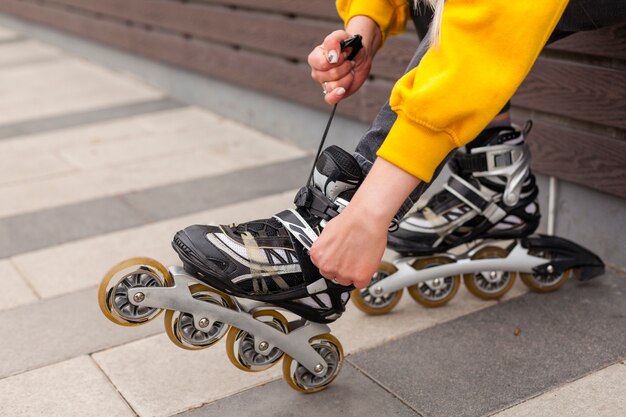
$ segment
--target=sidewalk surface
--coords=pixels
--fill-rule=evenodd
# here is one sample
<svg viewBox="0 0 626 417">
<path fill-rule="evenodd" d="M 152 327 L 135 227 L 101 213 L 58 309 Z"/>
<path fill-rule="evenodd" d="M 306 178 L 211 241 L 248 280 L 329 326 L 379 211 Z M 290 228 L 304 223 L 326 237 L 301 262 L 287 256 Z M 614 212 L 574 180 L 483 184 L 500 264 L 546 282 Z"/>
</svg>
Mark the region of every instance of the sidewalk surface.
<svg viewBox="0 0 626 417">
<path fill-rule="evenodd" d="M 8 416 L 210 416 L 485 416 L 626 416 L 626 276 L 613 272 L 585 284 L 573 281 L 554 294 L 529 294 L 519 282 L 501 302 L 479 301 L 462 289 L 449 306 L 426 310 L 406 296 L 391 315 L 368 318 L 349 304 L 347 314 L 331 326 L 348 354 L 342 373 L 328 390 L 316 395 L 301 395 L 291 390 L 280 378 L 280 366 L 262 373 L 243 373 L 230 365 L 222 342 L 201 352 L 179 350 L 167 339 L 160 319 L 142 327 L 124 328 L 108 322 L 97 307 L 96 288 L 103 274 L 115 263 L 131 256 L 149 256 L 165 264 L 177 263 L 169 242 L 175 231 L 192 223 L 228 223 L 266 217 L 288 206 L 307 175 L 313 158 L 306 151 L 172 98 L 129 75 L 114 72 L 0 26 L 0 323 L 0 416 Z"/>
</svg>

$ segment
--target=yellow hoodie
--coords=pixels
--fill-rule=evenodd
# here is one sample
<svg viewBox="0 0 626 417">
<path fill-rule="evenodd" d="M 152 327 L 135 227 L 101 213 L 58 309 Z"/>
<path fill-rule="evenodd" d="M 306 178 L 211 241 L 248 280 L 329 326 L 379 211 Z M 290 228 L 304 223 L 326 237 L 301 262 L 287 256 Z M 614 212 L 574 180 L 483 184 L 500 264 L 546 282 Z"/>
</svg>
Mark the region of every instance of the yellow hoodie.
<svg viewBox="0 0 626 417">
<path fill-rule="evenodd" d="M 453 149 L 462 146 L 475 138 L 503 107 L 523 81 L 561 16 L 567 4 L 568 0 L 446 0 L 441 21 L 439 47 L 429 49 L 418 66 L 398 80 L 391 93 L 390 104 L 398 117 L 377 155 L 424 181 L 430 182 L 437 167 Z M 407 0 L 337 0 L 337 10 L 346 24 L 353 16 L 362 15 L 372 18 L 378 25 L 384 37 L 403 32 L 410 13 Z"/>
</svg>

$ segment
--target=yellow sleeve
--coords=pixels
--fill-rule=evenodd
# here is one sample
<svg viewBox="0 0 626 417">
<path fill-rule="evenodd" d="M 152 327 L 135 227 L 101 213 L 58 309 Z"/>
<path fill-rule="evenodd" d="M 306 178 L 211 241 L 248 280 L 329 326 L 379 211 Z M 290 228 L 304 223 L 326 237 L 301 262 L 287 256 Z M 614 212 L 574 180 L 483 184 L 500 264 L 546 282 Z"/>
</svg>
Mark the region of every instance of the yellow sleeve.
<svg viewBox="0 0 626 417">
<path fill-rule="evenodd" d="M 388 37 L 404 32 L 409 15 L 409 8 L 406 0 L 336 0 L 336 6 L 339 14 L 346 25 L 353 16 L 361 15 L 369 17 L 375 21 L 381 30 L 383 41 Z"/>
<path fill-rule="evenodd" d="M 548 0 L 544 2 L 500 0 L 445 0 L 441 27 L 439 48 L 430 48 L 417 67 L 402 77 L 394 86 L 390 99 L 390 105 L 397 115 L 397 119 L 377 155 L 424 181 L 430 182 L 436 168 L 452 150 L 467 143 L 477 136 L 512 96 L 526 76 L 566 7 L 568 0 Z"/>
</svg>

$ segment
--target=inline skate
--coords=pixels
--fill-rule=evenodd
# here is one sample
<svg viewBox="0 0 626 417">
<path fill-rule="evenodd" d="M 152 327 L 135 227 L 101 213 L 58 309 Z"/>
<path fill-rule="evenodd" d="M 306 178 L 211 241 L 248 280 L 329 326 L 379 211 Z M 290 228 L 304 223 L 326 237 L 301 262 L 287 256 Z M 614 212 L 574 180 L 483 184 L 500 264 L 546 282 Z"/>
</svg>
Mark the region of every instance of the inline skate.
<svg viewBox="0 0 626 417">
<path fill-rule="evenodd" d="M 166 268 L 157 261 L 147 258 L 132 258 L 115 265 L 103 278 L 98 291 L 99 305 L 105 316 L 116 324 L 127 326 L 141 325 L 155 318 L 164 310 L 165 331 L 171 342 L 184 349 L 195 350 L 208 348 L 226 336 L 226 352 L 233 365 L 243 371 L 256 372 L 268 369 L 283 359 L 283 376 L 290 387 L 305 394 L 324 390 L 339 374 L 344 358 L 342 344 L 331 334 L 328 324 L 340 317 L 344 310 L 352 289 L 324 279 L 309 258 L 308 251 L 327 222 L 338 214 L 346 206 L 363 179 L 361 168 L 351 154 L 333 145 L 321 152 L 336 110 L 335 103 L 324 132 L 306 186 L 299 191 L 294 201 L 296 208 L 282 211 L 272 218 L 225 226 L 194 225 L 177 232 L 171 244 L 184 265 Z M 356 35 L 341 42 L 341 51 L 349 49 L 348 60 L 352 60 L 362 47 L 362 36 Z"/>
<path fill-rule="evenodd" d="M 340 342 L 330 334 L 327 324 L 337 319 L 344 310 L 352 289 L 324 279 L 309 259 L 308 250 L 328 220 L 337 215 L 346 205 L 363 178 L 359 165 L 350 154 L 333 145 L 319 155 L 312 176 L 312 185 L 301 189 L 296 198 L 296 208 L 277 213 L 273 218 L 226 226 L 190 226 L 176 233 L 172 245 L 182 261 L 182 266 L 165 267 L 156 261 L 145 258 L 133 258 L 116 265 L 106 275 L 99 288 L 99 304 L 105 316 L 115 323 L 128 326 L 144 324 L 165 310 L 165 330 L 171 341 L 181 348 L 193 350 L 208 348 L 225 336 L 228 359 L 239 369 L 252 372 L 266 370 L 283 358 L 283 376 L 292 388 L 307 393 L 320 391 L 329 385 L 339 373 L 344 355 Z"/>
<path fill-rule="evenodd" d="M 529 169 L 530 157 L 525 138 L 533 125 L 529 122 L 523 131 L 515 126 L 486 129 L 463 150 L 459 150 L 448 163 L 452 174 L 443 189 L 434 195 L 427 204 L 401 222 L 398 229 L 388 235 L 388 248 L 401 255 L 394 262 L 382 262 L 368 288 L 353 291 L 352 300 L 359 309 L 369 314 L 384 314 L 392 310 L 398 303 L 405 287 L 414 300 L 427 307 L 437 307 L 445 304 L 453 298 L 461 285 L 461 277 L 470 293 L 484 299 L 498 299 L 510 290 L 518 273 L 525 284 L 533 291 L 548 292 L 560 288 L 575 270 L 584 281 L 604 272 L 604 264 L 596 255 L 574 243 L 559 237 L 539 235 L 530 236 L 539 226 L 540 212 L 536 199 L 538 192 L 534 177 Z"/>
</svg>

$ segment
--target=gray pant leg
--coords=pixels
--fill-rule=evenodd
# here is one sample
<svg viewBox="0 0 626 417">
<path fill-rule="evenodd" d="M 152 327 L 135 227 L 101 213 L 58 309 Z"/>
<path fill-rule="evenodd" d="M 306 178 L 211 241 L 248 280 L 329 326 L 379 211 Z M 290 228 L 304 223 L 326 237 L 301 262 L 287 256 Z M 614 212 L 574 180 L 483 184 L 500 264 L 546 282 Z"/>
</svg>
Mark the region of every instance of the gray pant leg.
<svg viewBox="0 0 626 417">
<path fill-rule="evenodd" d="M 390 107 L 388 101 L 381 109 L 375 118 L 372 124 L 357 145 L 353 155 L 358 162 L 364 174 L 368 174 L 376 157 L 376 153 L 382 144 L 391 128 L 396 121 L 397 115 Z M 402 218 L 414 204 L 425 190 L 427 185 L 420 184 L 410 195 L 408 199 L 403 204 L 396 216 L 397 219 Z M 405 74 L 417 66 L 429 48 L 428 42 L 420 42 L 419 46 L 405 71 Z M 424 37 L 428 40 L 428 34 Z"/>
</svg>

